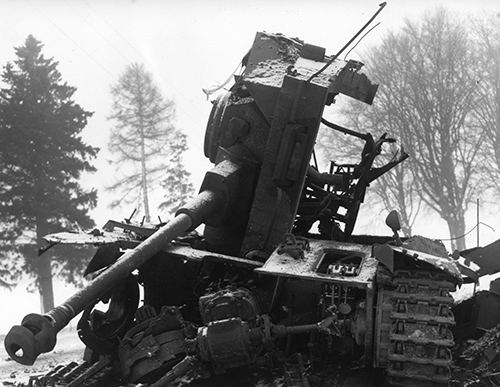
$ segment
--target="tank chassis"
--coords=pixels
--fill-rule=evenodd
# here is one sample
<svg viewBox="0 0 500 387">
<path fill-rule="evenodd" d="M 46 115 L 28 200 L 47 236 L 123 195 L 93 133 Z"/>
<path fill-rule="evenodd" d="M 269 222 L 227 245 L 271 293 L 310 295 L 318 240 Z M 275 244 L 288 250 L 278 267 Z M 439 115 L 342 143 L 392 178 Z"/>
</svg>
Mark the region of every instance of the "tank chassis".
<svg viewBox="0 0 500 387">
<path fill-rule="evenodd" d="M 370 101 L 375 94 L 376 86 L 371 85 L 365 76 L 357 73 L 358 63 L 337 60 L 327 72 L 310 81 L 306 79 L 324 63 L 324 49 L 292 41 L 282 36 L 258 33 L 252 50 L 246 61 L 246 69 L 233 91 L 219 98 L 214 104 L 207 130 L 205 142 L 205 153 L 216 165 L 212 171 L 208 172 L 197 197 L 189 204 L 178 211 L 175 218 L 133 249 L 128 251 L 114 264 L 65 302 L 43 316 L 31 314 L 24 319 L 22 325 L 13 328 L 6 339 L 7 350 L 15 360 L 25 364 L 32 364 L 40 352 L 51 351 L 55 343 L 55 334 L 68 324 L 70 320 L 150 258 L 167 247 L 170 241 L 206 222 L 205 237 L 215 250 L 243 256 L 258 252 L 272 251 L 281 241 L 284 234 L 290 231 L 298 205 L 312 152 L 324 104 L 333 102 L 333 95 L 342 92 Z M 271 207 L 276 213 L 274 217 L 267 216 Z M 24 356 L 15 356 L 20 347 Z"/>
<path fill-rule="evenodd" d="M 96 359 L 108 359 L 109 364 L 118 362 L 122 381 L 164 386 L 200 364 L 217 374 L 245 366 L 268 363 L 278 352 L 304 354 L 310 364 L 330 364 L 335 361 L 355 360 L 371 367 L 384 367 L 394 382 L 418 380 L 424 383 L 447 384 L 453 343 L 450 329 L 454 321 L 450 311 L 451 298 L 449 294 L 462 279 L 457 264 L 445 256 L 426 253 L 414 241 L 394 242 L 392 237 L 358 237 L 351 235 L 368 184 L 408 157 L 403 153 L 382 167 L 372 166 L 384 143 L 394 141 L 384 135 L 375 141 L 371 135 L 357 133 L 322 119 L 324 107 L 333 103 L 339 93 L 371 104 L 377 89 L 360 71 L 362 63 L 325 55 L 325 49 L 277 34 L 257 33 L 253 46 L 243 60 L 244 69 L 229 92 L 214 100 L 205 135 L 204 153 L 216 166 L 206 174 L 198 196 L 178 211 L 172 221 L 154 228 L 109 221 L 102 232 L 86 235 L 87 242 L 100 245 L 87 270 L 96 277 L 63 304 L 43 315 L 29 314 L 5 338 L 6 351 L 16 362 L 31 365 L 40 354 L 54 349 L 57 332 L 83 311 L 77 332 Z M 321 173 L 310 164 L 320 123 L 363 139 L 365 144 L 359 165 L 337 165 L 328 173 Z M 59 234 L 46 237 L 49 242 L 71 242 L 71 236 Z M 93 309 L 99 300 L 110 303 L 107 313 Z M 189 233 L 203 223 L 205 227 L 202 237 Z M 144 288 L 143 305 L 139 307 L 138 283 Z M 319 234 L 312 233 L 311 226 L 319 221 Z"/>
</svg>

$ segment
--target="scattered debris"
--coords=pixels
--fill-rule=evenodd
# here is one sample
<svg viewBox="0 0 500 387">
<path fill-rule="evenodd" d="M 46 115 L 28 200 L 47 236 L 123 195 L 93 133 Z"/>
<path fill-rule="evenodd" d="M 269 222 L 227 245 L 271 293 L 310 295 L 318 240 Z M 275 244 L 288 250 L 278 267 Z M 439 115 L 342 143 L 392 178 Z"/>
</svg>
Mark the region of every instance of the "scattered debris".
<svg viewBox="0 0 500 387">
<path fill-rule="evenodd" d="M 500 385 L 500 324 L 494 328 L 486 332 L 483 336 L 476 340 L 467 340 L 457 346 L 455 357 L 456 365 L 453 373 L 456 385 L 471 386 L 496 386 Z"/>
</svg>

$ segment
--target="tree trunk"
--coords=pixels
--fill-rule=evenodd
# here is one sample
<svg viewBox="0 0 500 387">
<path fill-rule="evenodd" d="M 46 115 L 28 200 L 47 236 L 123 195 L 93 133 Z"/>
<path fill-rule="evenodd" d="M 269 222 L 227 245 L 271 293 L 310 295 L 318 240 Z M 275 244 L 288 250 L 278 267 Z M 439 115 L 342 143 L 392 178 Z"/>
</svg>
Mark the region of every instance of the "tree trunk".
<svg viewBox="0 0 500 387">
<path fill-rule="evenodd" d="M 52 278 L 51 267 L 51 259 L 50 254 L 46 252 L 40 256 L 35 258 L 37 261 L 39 289 L 40 296 L 41 312 L 46 313 L 54 307 L 54 299 Z"/>
<path fill-rule="evenodd" d="M 457 216 L 446 219 L 449 228 L 451 241 L 452 250 L 457 250 L 461 251 L 466 249 L 465 238 L 464 236 L 465 232 L 465 224 L 464 215 L 460 213 L 455 215 Z"/>
<path fill-rule="evenodd" d="M 412 235 L 412 228 L 411 224 L 410 217 L 406 211 L 405 202 L 404 204 L 404 201 L 399 209 L 401 231 L 402 232 L 404 237 L 411 237 Z"/>
<path fill-rule="evenodd" d="M 401 231 L 404 237 L 411 237 L 412 235 L 412 230 L 411 226 L 408 225 L 404 222 L 402 222 L 401 227 Z"/>
<path fill-rule="evenodd" d="M 34 258 L 39 288 L 41 311 L 42 313 L 46 313 L 54 307 L 54 298 L 51 267 L 51 257 L 49 252 L 46 252 L 40 256 L 37 256 L 36 252 Z M 39 219 L 36 221 L 37 227 L 36 231 L 37 239 L 36 251 L 41 245 L 42 237 L 47 234 L 48 230 Z"/>
<path fill-rule="evenodd" d="M 148 196 L 147 179 L 146 159 L 145 152 L 145 143 L 143 130 L 141 127 L 141 161 L 142 181 L 143 201 L 144 205 L 145 219 L 146 223 L 150 223 L 149 200 Z"/>
</svg>

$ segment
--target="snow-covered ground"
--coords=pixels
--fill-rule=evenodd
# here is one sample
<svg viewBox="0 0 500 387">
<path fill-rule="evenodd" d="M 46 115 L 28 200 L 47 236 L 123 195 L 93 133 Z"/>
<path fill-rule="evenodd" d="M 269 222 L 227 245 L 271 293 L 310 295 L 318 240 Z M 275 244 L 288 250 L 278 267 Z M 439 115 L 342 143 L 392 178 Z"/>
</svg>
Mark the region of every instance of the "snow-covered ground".
<svg viewBox="0 0 500 387">
<path fill-rule="evenodd" d="M 58 335 L 56 347 L 49 353 L 41 354 L 33 366 L 25 366 L 17 363 L 10 359 L 4 348 L 4 341 L 5 335 L 0 335 L 0 383 L 5 386 L 14 385 L 18 385 L 20 382 L 27 383 L 30 376 L 42 374 L 46 373 L 54 366 L 58 364 L 67 364 L 73 361 L 81 361 L 83 356 L 84 345 L 79 339 L 75 327 L 70 326 L 62 330 Z"/>
</svg>

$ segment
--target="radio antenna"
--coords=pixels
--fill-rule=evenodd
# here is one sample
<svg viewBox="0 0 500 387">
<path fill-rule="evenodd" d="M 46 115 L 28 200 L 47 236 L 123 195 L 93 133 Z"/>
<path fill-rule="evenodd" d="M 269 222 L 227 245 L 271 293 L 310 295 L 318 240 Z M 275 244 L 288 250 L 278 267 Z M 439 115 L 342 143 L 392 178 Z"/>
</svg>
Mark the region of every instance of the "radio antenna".
<svg viewBox="0 0 500 387">
<path fill-rule="evenodd" d="M 313 79 L 320 74 L 334 62 L 351 43 L 366 29 L 382 10 L 387 4 L 387 2 L 382 2 L 384 3 L 379 4 L 379 8 L 363 27 L 342 47 L 340 51 L 336 54 L 319 70 L 316 73 L 312 74 L 306 82 L 309 83 Z"/>
</svg>

